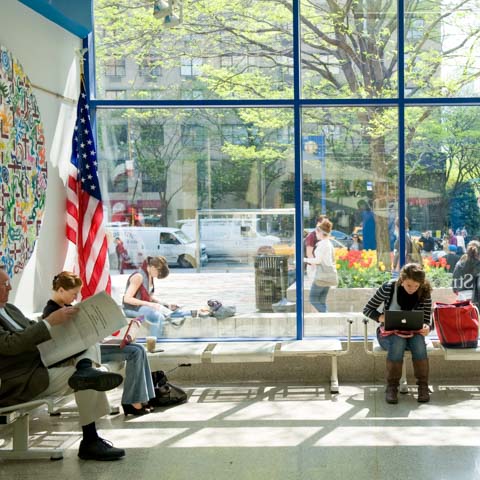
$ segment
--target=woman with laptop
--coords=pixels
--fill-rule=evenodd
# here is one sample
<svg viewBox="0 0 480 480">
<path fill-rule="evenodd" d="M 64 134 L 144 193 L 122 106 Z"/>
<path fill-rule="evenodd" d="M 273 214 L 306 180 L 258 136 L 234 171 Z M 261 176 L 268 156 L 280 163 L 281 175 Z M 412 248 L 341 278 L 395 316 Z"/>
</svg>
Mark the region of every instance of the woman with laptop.
<svg viewBox="0 0 480 480">
<path fill-rule="evenodd" d="M 377 336 L 380 346 L 387 351 L 386 370 L 387 383 L 386 394 L 386 402 L 392 404 L 398 403 L 398 389 L 402 371 L 404 354 L 407 349 L 411 351 L 413 364 L 414 374 L 417 380 L 418 390 L 417 401 L 421 403 L 428 402 L 430 398 L 428 384 L 429 366 L 425 341 L 424 337 L 429 334 L 431 327 L 432 302 L 431 297 L 432 288 L 422 267 L 415 263 L 408 263 L 401 269 L 398 279 L 384 283 L 370 299 L 364 308 L 363 314 L 379 323 L 377 330 Z"/>
</svg>

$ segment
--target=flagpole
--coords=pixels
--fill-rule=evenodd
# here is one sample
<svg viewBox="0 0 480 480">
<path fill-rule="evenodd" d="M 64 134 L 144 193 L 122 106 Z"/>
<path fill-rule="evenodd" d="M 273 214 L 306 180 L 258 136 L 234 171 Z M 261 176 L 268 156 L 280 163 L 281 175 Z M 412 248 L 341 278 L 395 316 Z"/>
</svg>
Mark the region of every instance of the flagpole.
<svg viewBox="0 0 480 480">
<path fill-rule="evenodd" d="M 85 56 L 89 49 L 85 48 L 81 48 L 83 49 L 76 49 L 75 52 L 79 61 L 80 79 L 81 85 L 82 83 L 86 91 L 85 76 Z"/>
<path fill-rule="evenodd" d="M 103 205 L 98 176 L 98 164 L 94 137 L 90 118 L 83 59 L 87 49 L 83 49 L 77 52 L 80 59 L 80 92 L 77 107 L 77 117 L 72 138 L 71 166 L 67 186 L 67 220 L 66 237 L 76 245 L 77 261 L 80 277 L 83 282 L 81 294 L 84 299 L 100 291 L 111 292 L 111 279 L 109 274 L 108 251 L 108 244 L 103 223 Z"/>
</svg>

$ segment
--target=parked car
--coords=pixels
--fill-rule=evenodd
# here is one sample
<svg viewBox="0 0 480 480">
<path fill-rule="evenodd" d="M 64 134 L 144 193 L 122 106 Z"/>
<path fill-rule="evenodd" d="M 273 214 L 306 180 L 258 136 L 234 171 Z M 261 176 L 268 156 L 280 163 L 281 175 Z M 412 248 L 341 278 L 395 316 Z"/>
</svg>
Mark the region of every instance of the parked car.
<svg viewBox="0 0 480 480">
<path fill-rule="evenodd" d="M 330 236 L 332 237 L 345 247 L 348 248 L 351 246 L 352 242 L 352 237 L 344 232 L 337 230 L 333 230 L 330 232 Z"/>
</svg>

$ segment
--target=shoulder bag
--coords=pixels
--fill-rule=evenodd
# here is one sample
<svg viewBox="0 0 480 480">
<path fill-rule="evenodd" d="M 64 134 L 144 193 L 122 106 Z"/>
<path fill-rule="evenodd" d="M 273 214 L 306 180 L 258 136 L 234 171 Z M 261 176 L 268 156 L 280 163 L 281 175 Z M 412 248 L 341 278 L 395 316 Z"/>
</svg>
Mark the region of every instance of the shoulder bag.
<svg viewBox="0 0 480 480">
<path fill-rule="evenodd" d="M 337 271 L 334 265 L 326 265 L 321 263 L 316 265 L 315 276 L 315 281 L 314 279 L 316 285 L 321 287 L 332 286 L 338 286 L 338 276 Z"/>
</svg>

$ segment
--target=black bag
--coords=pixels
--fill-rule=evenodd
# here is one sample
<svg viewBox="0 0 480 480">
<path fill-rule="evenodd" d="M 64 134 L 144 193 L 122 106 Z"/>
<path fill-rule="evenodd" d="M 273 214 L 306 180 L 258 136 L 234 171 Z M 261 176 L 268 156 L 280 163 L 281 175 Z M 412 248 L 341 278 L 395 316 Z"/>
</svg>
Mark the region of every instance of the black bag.
<svg viewBox="0 0 480 480">
<path fill-rule="evenodd" d="M 185 391 L 178 387 L 168 382 L 168 379 L 163 371 L 152 372 L 152 377 L 155 393 L 155 397 L 149 401 L 149 404 L 154 407 L 160 407 L 171 406 L 183 403 L 187 401 L 187 395 Z"/>
</svg>

